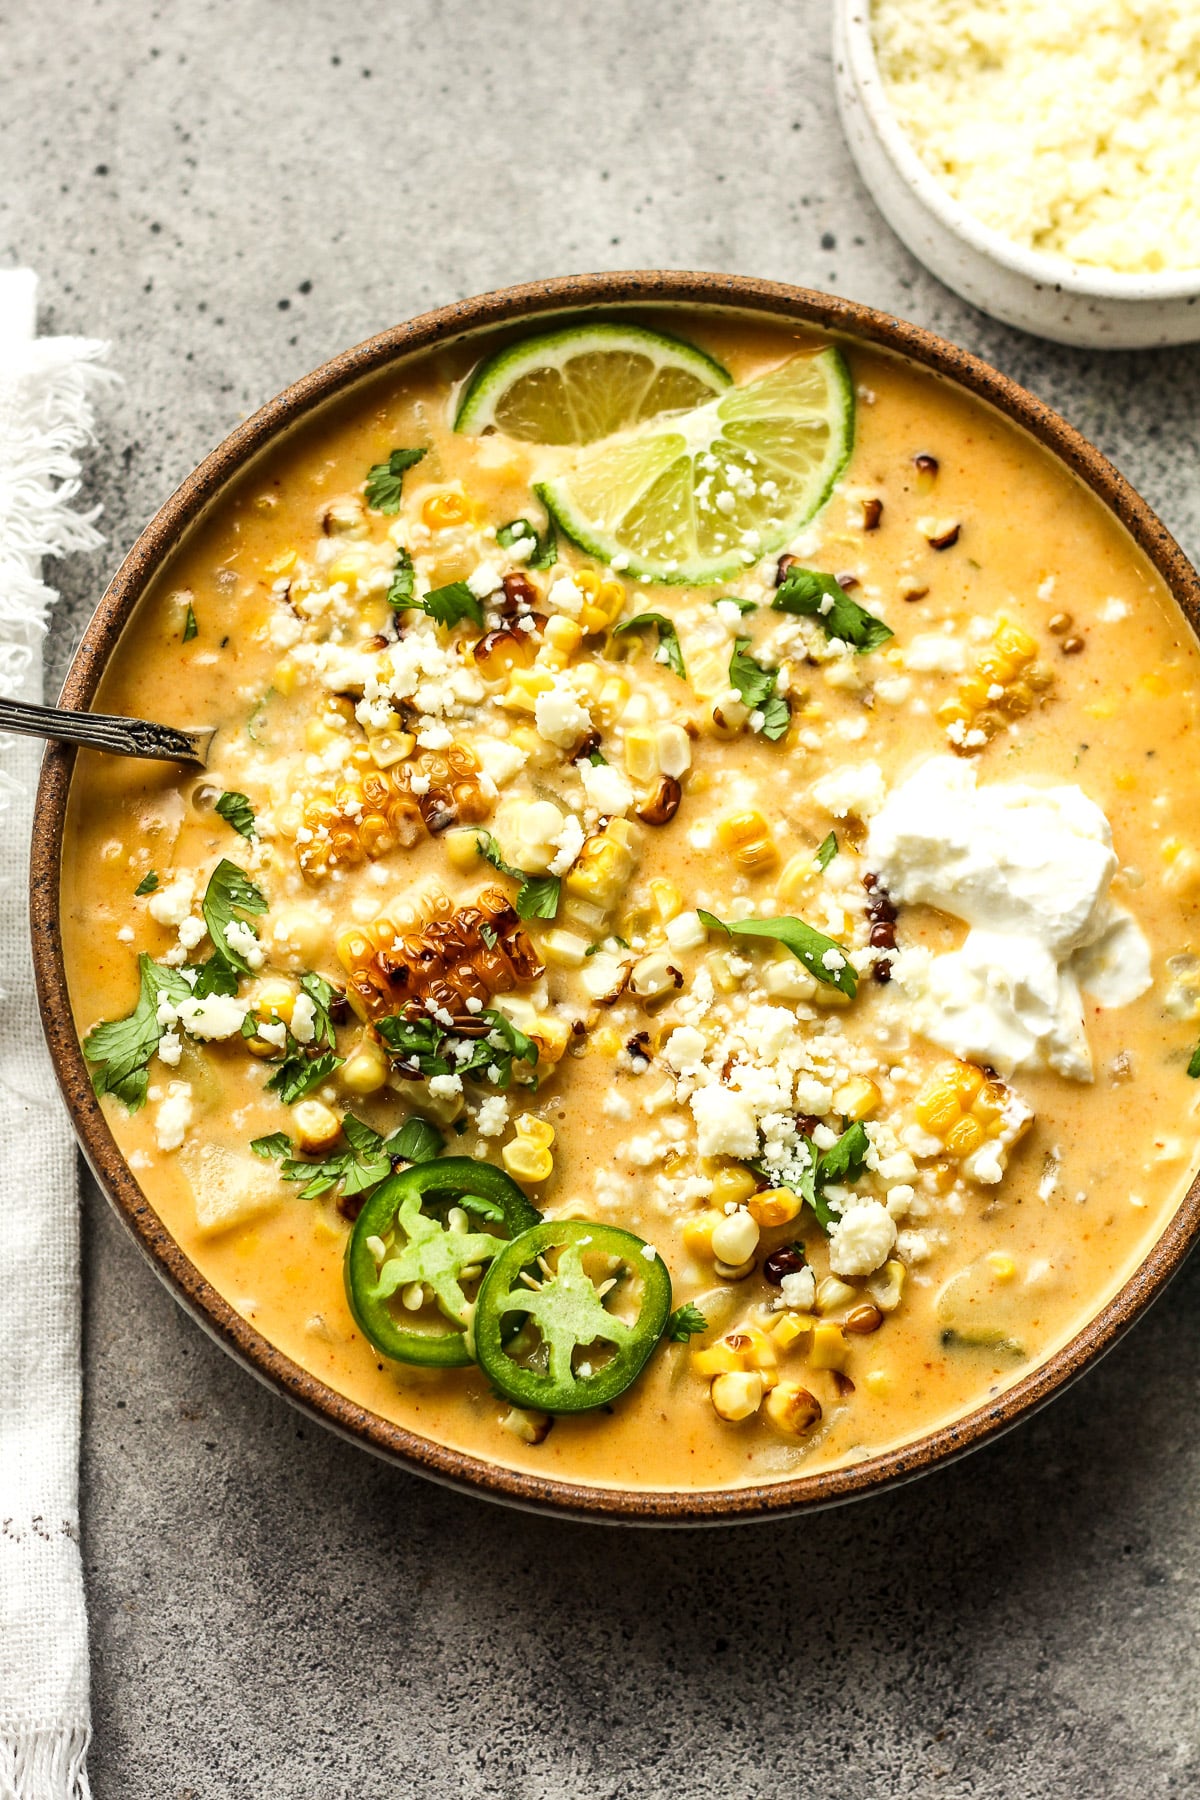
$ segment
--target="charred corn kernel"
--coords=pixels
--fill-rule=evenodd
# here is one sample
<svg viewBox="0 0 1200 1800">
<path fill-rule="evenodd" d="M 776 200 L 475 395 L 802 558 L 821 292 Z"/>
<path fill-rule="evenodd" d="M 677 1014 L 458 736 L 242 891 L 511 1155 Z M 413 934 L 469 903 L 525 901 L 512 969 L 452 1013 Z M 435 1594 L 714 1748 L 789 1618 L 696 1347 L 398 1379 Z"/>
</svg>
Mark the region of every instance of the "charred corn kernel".
<svg viewBox="0 0 1200 1800">
<path fill-rule="evenodd" d="M 882 1312 L 893 1312 L 900 1303 L 907 1272 L 904 1264 L 897 1259 L 890 1259 L 881 1270 L 866 1283 L 866 1291 Z"/>
<path fill-rule="evenodd" d="M 602 833 L 595 834 L 586 840 L 577 860 L 565 879 L 565 887 L 568 894 L 593 902 L 606 909 L 614 905 L 623 892 L 634 870 L 635 857 L 617 828 L 626 825 L 625 820 L 611 820 Z"/>
<path fill-rule="evenodd" d="M 290 696 L 294 691 L 298 681 L 298 670 L 295 664 L 285 657 L 276 664 L 272 674 L 272 684 L 278 693 L 286 697 Z"/>
<path fill-rule="evenodd" d="M 774 1188 L 754 1195 L 746 1202 L 747 1210 L 763 1229 L 771 1229 L 791 1222 L 799 1216 L 803 1203 L 801 1197 L 786 1188 Z"/>
<path fill-rule="evenodd" d="M 310 1099 L 296 1104 L 292 1115 L 298 1147 L 308 1153 L 330 1148 L 337 1140 L 341 1132 L 341 1119 L 321 1101 Z"/>
<path fill-rule="evenodd" d="M 736 1335 L 746 1340 L 744 1367 L 755 1368 L 768 1375 L 776 1370 L 778 1365 L 778 1347 L 771 1333 L 751 1323 L 738 1326 Z"/>
<path fill-rule="evenodd" d="M 747 1169 L 736 1167 L 720 1169 L 712 1179 L 711 1206 L 722 1213 L 727 1205 L 740 1205 L 748 1202 L 756 1192 L 756 1180 Z"/>
<path fill-rule="evenodd" d="M 822 1321 L 814 1326 L 808 1360 L 814 1369 L 843 1370 L 848 1359 L 848 1347 L 840 1326 L 830 1321 Z"/>
<path fill-rule="evenodd" d="M 1003 1089 L 996 1084 L 989 1082 L 982 1086 L 972 1102 L 971 1109 L 972 1116 L 986 1127 L 1002 1115 L 1005 1104 L 1005 1094 Z"/>
<path fill-rule="evenodd" d="M 835 1092 L 833 1098 L 833 1110 L 853 1121 L 866 1120 L 877 1110 L 882 1100 L 881 1092 L 874 1082 L 864 1077 L 855 1077 L 840 1086 Z"/>
<path fill-rule="evenodd" d="M 556 1140 L 556 1131 L 552 1124 L 530 1113 L 524 1113 L 518 1117 L 515 1123 L 515 1130 L 518 1135 L 541 1147 L 550 1148 Z"/>
<path fill-rule="evenodd" d="M 730 739 L 740 734 L 750 716 L 750 709 L 738 700 L 728 698 L 723 695 L 711 710 L 711 727 L 714 735 L 724 739 Z"/>
<path fill-rule="evenodd" d="M 682 1228 L 682 1235 L 685 1246 L 691 1255 L 698 1258 L 712 1257 L 713 1251 L 712 1243 L 714 1230 L 724 1215 L 712 1210 L 688 1218 Z"/>
<path fill-rule="evenodd" d="M 528 1032 L 537 1047 L 538 1057 L 535 1073 L 539 1079 L 561 1060 L 567 1049 L 571 1036 L 571 1027 L 566 1021 L 547 1015 L 538 1015 Z"/>
<path fill-rule="evenodd" d="M 339 1077 L 345 1089 L 358 1096 L 366 1096 L 379 1092 L 386 1083 L 389 1071 L 388 1060 L 382 1049 L 368 1038 L 362 1042 L 347 1059 L 339 1072 Z"/>
<path fill-rule="evenodd" d="M 554 1159 L 549 1149 L 523 1137 L 517 1137 L 504 1146 L 501 1152 L 501 1159 L 508 1173 L 518 1180 L 536 1183 L 546 1180 L 553 1171 Z"/>
<path fill-rule="evenodd" d="M 1053 684 L 1053 675 L 1034 661 L 1039 647 L 1034 637 L 1013 622 L 1002 618 L 997 624 L 991 645 L 978 656 L 974 667 L 958 684 L 955 698 L 937 707 L 936 717 L 948 734 L 952 747 L 964 755 L 977 751 L 998 730 L 1005 720 L 1026 715 Z"/>
<path fill-rule="evenodd" d="M 1002 1252 L 994 1251 L 988 1253 L 986 1260 L 994 1278 L 1001 1282 L 1008 1282 L 1014 1279 L 1017 1271 L 1016 1264 L 1012 1256 Z"/>
<path fill-rule="evenodd" d="M 718 1417 L 727 1422 L 735 1423 L 743 1421 L 757 1413 L 764 1397 L 765 1385 L 762 1373 L 756 1370 L 720 1374 L 713 1380 L 710 1392 L 711 1403 Z"/>
<path fill-rule="evenodd" d="M 425 499 L 421 511 L 422 522 L 431 530 L 444 530 L 468 523 L 471 517 L 470 504 L 461 493 L 446 490 L 431 495 Z"/>
<path fill-rule="evenodd" d="M 540 940 L 541 953 L 547 964 L 566 969 L 577 969 L 583 966 L 589 946 L 586 939 L 570 931 L 558 929 L 546 932 Z"/>
<path fill-rule="evenodd" d="M 805 1436 L 819 1424 L 822 1416 L 822 1406 L 813 1394 L 798 1383 L 787 1382 L 778 1384 L 766 1395 L 763 1411 L 769 1423 L 784 1436 L 798 1438 Z"/>
<path fill-rule="evenodd" d="M 747 1369 L 750 1365 L 751 1342 L 748 1336 L 739 1329 L 726 1334 L 710 1346 L 692 1353 L 692 1369 L 696 1374 L 706 1378 Z"/>
<path fill-rule="evenodd" d="M 857 1291 L 848 1284 L 831 1275 L 821 1280 L 817 1287 L 815 1301 L 815 1308 L 818 1313 L 829 1314 L 840 1310 L 852 1304 L 857 1297 Z"/>
<path fill-rule="evenodd" d="M 428 1000 L 459 1016 L 470 998 L 489 1006 L 495 996 L 509 996 L 513 989 L 533 983 L 544 970 L 505 892 L 488 887 L 470 904 L 457 907 L 442 893 L 428 897 L 414 917 L 402 923 L 388 916 L 344 930 L 337 938 L 336 949 L 347 977 L 347 997 L 359 1016 L 369 1022 L 411 1006 L 424 1011 Z"/>
<path fill-rule="evenodd" d="M 473 752 L 455 742 L 444 751 L 427 752 L 390 770 L 360 766 L 353 761 L 325 778 L 323 785 L 305 795 L 302 808 L 303 828 L 297 832 L 296 853 L 300 870 L 311 883 L 322 882 L 334 868 L 359 866 L 365 860 L 376 860 L 400 849 L 409 849 L 428 833 L 436 836 L 455 823 L 479 823 L 490 816 L 494 802 Z"/>
<path fill-rule="evenodd" d="M 657 740 L 656 732 L 651 727 L 634 727 L 626 730 L 624 745 L 624 761 L 627 772 L 635 781 L 648 782 L 659 774 Z"/>
<path fill-rule="evenodd" d="M 713 1230 L 711 1243 L 714 1258 L 732 1267 L 739 1267 L 754 1256 L 760 1237 L 760 1225 L 749 1211 L 740 1209 L 732 1214 L 723 1215 Z"/>
<path fill-rule="evenodd" d="M 779 1316 L 772 1327 L 771 1334 L 779 1348 L 786 1351 L 811 1332 L 815 1322 L 807 1317 L 790 1312 L 785 1312 Z"/>
<path fill-rule="evenodd" d="M 369 734 L 368 747 L 371 758 L 377 768 L 386 769 L 409 758 L 417 745 L 414 734 L 397 730 L 386 730 L 381 732 Z"/>
<path fill-rule="evenodd" d="M 747 875 L 759 875 L 767 872 L 776 866 L 779 860 L 779 853 L 767 821 L 760 811 L 749 810 L 728 817 L 719 825 L 717 834 L 719 842 L 738 870 Z"/>
</svg>

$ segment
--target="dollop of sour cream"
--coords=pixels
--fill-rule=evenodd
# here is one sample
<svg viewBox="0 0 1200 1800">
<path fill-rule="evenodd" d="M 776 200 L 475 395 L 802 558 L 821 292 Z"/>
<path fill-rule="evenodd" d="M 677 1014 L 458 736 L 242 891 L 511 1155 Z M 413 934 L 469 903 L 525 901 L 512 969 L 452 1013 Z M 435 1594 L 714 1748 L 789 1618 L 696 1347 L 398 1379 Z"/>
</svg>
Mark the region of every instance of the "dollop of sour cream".
<svg viewBox="0 0 1200 1800">
<path fill-rule="evenodd" d="M 1017 782 L 978 786 L 974 767 L 954 757 L 932 757 L 893 790 L 869 825 L 868 860 L 894 901 L 927 904 L 964 922 L 969 928 L 961 948 L 939 956 L 918 948 L 900 951 L 893 965 L 893 983 L 915 1029 L 961 1058 L 989 1063 L 1004 1075 L 1041 1066 L 1082 1082 L 1093 1079 L 1080 988 L 1106 1008 L 1127 1005 L 1150 987 L 1150 947 L 1132 916 L 1113 902 L 1108 894 L 1117 863 L 1105 813 L 1074 784 L 1040 788 Z"/>
</svg>

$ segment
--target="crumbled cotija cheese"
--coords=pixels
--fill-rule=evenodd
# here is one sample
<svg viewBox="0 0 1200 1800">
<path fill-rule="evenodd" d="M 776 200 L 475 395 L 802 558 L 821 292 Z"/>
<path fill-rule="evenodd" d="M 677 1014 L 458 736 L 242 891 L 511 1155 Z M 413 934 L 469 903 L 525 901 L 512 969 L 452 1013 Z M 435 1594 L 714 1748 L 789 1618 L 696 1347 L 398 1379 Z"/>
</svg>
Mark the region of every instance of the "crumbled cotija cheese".
<svg viewBox="0 0 1200 1800">
<path fill-rule="evenodd" d="M 928 167 L 980 221 L 1019 243 L 1080 262 L 1128 272 L 1200 268 L 1200 10 L 1189 0 L 1007 0 L 874 0 L 873 29 L 880 70 L 897 117 Z"/>
</svg>

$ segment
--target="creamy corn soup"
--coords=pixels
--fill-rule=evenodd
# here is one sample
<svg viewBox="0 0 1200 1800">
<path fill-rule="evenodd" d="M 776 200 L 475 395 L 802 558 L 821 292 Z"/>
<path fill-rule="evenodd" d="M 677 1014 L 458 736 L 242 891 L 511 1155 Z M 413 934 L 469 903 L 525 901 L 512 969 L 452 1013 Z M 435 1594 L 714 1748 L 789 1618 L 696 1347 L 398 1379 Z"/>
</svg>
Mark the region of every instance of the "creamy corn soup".
<svg viewBox="0 0 1200 1800">
<path fill-rule="evenodd" d="M 184 543 L 127 628 L 97 707 L 218 731 L 205 773 L 80 754 L 66 839 L 62 912 L 74 1010 L 111 1128 L 153 1207 L 203 1275 L 272 1343 L 343 1396 L 438 1442 L 548 1477 L 655 1488 L 723 1487 L 840 1466 L 904 1442 L 993 1398 L 1070 1337 L 1126 1279 L 1180 1202 L 1196 1155 L 1197 851 L 1188 747 L 1200 676 L 1195 640 L 1155 572 L 1094 497 L 1018 429 L 949 385 L 888 355 L 798 332 L 673 313 L 612 337 L 514 338 L 514 364 L 466 345 L 401 365 L 296 432 L 242 476 Z"/>
</svg>

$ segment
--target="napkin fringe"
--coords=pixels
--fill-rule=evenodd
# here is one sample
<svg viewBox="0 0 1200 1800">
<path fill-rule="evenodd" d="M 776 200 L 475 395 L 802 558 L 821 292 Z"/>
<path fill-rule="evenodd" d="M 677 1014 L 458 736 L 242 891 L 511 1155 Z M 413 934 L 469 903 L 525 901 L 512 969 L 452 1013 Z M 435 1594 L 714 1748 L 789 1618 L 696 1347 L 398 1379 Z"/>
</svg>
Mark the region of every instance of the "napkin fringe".
<svg viewBox="0 0 1200 1800">
<path fill-rule="evenodd" d="M 85 1725 L 65 1730 L 61 1727 L 21 1727 L 11 1736 L 0 1736 L 0 1800 L 91 1800 L 91 1791 L 85 1764 L 90 1732 Z"/>
</svg>

